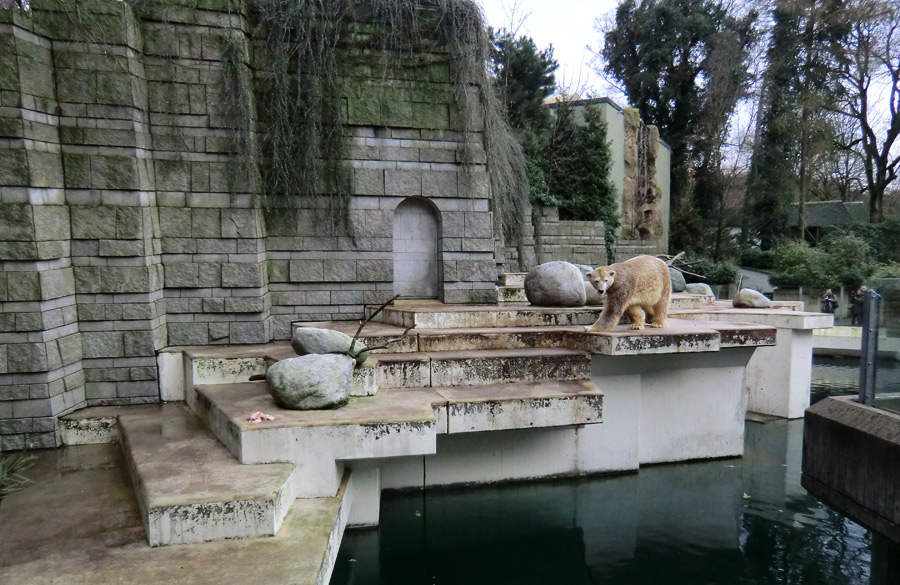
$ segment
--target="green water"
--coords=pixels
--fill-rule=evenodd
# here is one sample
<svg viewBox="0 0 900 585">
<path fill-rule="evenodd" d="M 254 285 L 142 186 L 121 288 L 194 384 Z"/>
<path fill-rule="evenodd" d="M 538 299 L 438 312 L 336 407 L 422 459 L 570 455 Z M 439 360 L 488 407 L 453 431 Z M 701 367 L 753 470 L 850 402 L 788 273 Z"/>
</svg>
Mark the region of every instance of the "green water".
<svg viewBox="0 0 900 585">
<path fill-rule="evenodd" d="M 378 585 L 431 584 L 454 585 L 603 585 L 724 584 L 861 585 L 868 582 L 870 533 L 819 503 L 800 486 L 802 421 L 778 421 L 766 424 L 747 423 L 745 457 L 736 459 L 646 467 L 636 474 L 466 489 L 384 494 L 379 529 L 346 532 L 331 584 Z M 852 386 L 833 383 L 817 395 L 848 393 Z M 827 375 L 852 378 L 849 373 L 831 369 Z M 822 367 L 817 359 L 813 377 L 821 376 Z M 846 363 L 827 367 L 855 367 Z"/>
</svg>

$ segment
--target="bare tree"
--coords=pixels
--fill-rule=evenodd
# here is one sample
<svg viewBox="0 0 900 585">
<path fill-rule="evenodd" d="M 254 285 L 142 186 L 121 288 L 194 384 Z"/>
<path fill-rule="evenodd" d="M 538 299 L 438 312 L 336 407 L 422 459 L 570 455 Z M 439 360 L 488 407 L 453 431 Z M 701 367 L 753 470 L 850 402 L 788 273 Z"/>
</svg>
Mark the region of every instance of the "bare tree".
<svg viewBox="0 0 900 585">
<path fill-rule="evenodd" d="M 888 186 L 897 178 L 900 168 L 900 143 L 896 142 L 900 134 L 900 11 L 893 2 L 880 0 L 857 0 L 848 6 L 852 22 L 851 30 L 846 41 L 835 47 L 840 69 L 839 112 L 855 120 L 859 128 L 859 136 L 847 146 L 857 150 L 862 159 L 869 200 L 869 222 L 881 222 L 884 218 L 883 199 Z M 879 86 L 887 93 L 886 114 L 880 114 Z"/>
</svg>

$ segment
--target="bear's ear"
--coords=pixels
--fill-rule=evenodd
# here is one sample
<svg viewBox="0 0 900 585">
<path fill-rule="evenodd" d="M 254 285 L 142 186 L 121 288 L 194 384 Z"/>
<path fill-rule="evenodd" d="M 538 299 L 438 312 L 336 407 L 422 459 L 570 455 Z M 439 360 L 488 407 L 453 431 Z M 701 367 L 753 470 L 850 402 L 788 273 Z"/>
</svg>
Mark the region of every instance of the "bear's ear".
<svg viewBox="0 0 900 585">
<path fill-rule="evenodd" d="M 616 275 L 616 271 L 612 270 L 613 271 L 609 271 L 609 275 L 614 278 Z"/>
</svg>

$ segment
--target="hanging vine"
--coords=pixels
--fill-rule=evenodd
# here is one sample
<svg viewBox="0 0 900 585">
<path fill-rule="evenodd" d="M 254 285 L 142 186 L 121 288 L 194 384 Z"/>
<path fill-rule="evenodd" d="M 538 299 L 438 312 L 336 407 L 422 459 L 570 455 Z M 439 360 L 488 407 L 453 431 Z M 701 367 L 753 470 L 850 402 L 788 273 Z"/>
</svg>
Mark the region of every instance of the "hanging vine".
<svg viewBox="0 0 900 585">
<path fill-rule="evenodd" d="M 233 154 L 247 166 L 236 169 L 256 189 L 264 209 L 316 208 L 333 221 L 350 232 L 349 209 L 352 193 L 352 173 L 347 161 L 349 151 L 344 86 L 348 64 L 363 56 L 372 66 L 371 76 L 387 84 L 409 60 L 427 53 L 445 55 L 451 65 L 454 102 L 464 143 L 462 160 L 470 195 L 474 195 L 477 149 L 485 149 L 497 233 L 513 241 L 521 234 L 528 196 L 524 157 L 505 120 L 502 104 L 495 94 L 485 66 L 489 43 L 480 8 L 468 0 L 246 0 L 256 29 L 249 36 L 259 49 L 255 92 L 243 61 L 243 31 L 235 31 L 225 45 L 225 86 L 230 117 L 234 122 Z M 257 96 L 259 119 L 255 120 L 252 111 L 253 96 Z M 478 131 L 483 127 L 483 144 L 479 144 Z"/>
</svg>

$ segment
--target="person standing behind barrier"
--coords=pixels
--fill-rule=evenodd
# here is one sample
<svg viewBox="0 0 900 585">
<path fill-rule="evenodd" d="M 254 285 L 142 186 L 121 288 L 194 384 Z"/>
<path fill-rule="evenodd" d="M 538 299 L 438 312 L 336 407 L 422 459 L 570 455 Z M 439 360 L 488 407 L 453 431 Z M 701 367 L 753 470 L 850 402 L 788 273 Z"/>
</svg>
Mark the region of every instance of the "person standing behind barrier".
<svg viewBox="0 0 900 585">
<path fill-rule="evenodd" d="M 822 298 L 821 304 L 822 312 L 832 314 L 834 314 L 839 305 L 838 299 L 834 294 L 831 289 L 827 289 L 824 294 Z"/>
<path fill-rule="evenodd" d="M 851 304 L 851 326 L 861 326 L 862 324 L 863 306 L 867 291 L 867 286 L 862 286 L 852 295 Z"/>
</svg>

